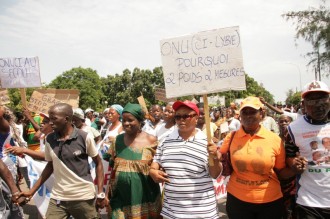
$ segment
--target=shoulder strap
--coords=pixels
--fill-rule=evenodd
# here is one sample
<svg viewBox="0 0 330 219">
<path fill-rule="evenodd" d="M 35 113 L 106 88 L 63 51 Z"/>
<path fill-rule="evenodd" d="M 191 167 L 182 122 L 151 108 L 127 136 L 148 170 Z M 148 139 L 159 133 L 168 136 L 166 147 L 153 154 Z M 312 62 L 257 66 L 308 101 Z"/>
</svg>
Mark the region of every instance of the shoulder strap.
<svg viewBox="0 0 330 219">
<path fill-rule="evenodd" d="M 232 141 L 235 135 L 236 131 L 233 131 L 231 135 L 231 138 L 229 144 L 228 151 L 229 151 Z"/>
<path fill-rule="evenodd" d="M 236 133 L 236 131 L 233 131 L 231 137 L 228 148 L 228 158 L 231 164 L 230 148 L 231 144 Z"/>
</svg>

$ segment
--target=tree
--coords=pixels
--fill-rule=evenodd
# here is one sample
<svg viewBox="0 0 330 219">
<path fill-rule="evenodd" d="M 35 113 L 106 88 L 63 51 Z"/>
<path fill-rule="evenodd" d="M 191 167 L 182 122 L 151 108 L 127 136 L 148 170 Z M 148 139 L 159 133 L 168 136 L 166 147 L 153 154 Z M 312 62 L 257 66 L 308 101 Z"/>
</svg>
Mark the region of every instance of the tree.
<svg viewBox="0 0 330 219">
<path fill-rule="evenodd" d="M 287 106 L 289 104 L 293 104 L 291 105 L 296 106 L 300 104 L 301 100 L 301 92 L 295 92 L 291 89 L 289 89 L 287 93 L 287 97 L 285 103 L 286 101 Z"/>
<path fill-rule="evenodd" d="M 155 99 L 154 93 L 155 87 L 164 87 L 163 73 L 161 67 L 156 67 L 151 71 L 147 69 L 143 70 L 135 67 L 132 73 L 127 69 L 124 70 L 122 75 L 117 74 L 114 76 L 108 75 L 107 78 L 102 78 L 103 84 L 103 90 L 105 97 L 105 101 L 111 104 L 117 103 L 123 106 L 129 102 L 137 102 L 137 97 L 141 96 L 141 94 L 144 96 L 147 106 L 158 102 Z"/>
<path fill-rule="evenodd" d="M 248 89 L 241 91 L 236 91 L 232 90 L 223 92 L 216 93 L 210 95 L 225 96 L 225 106 L 229 106 L 230 102 L 234 102 L 235 99 L 243 99 L 249 96 L 264 97 L 265 100 L 270 103 L 274 103 L 274 98 L 272 94 L 263 87 L 262 83 L 260 83 L 260 84 L 251 77 L 246 74 L 245 76 L 246 78 L 246 88 Z M 198 101 L 199 100 L 201 96 L 199 95 L 195 97 Z"/>
<path fill-rule="evenodd" d="M 22 111 L 23 107 L 21 99 L 20 90 L 21 89 L 15 88 L 10 88 L 12 89 L 8 89 L 8 94 L 10 99 L 10 103 L 7 106 L 13 110 L 16 111 Z M 27 88 L 25 89 L 26 95 L 26 99 L 28 103 L 30 97 L 35 89 L 36 88 Z"/>
<path fill-rule="evenodd" d="M 311 7 L 308 10 L 295 12 L 293 11 L 288 12 L 282 15 L 287 21 L 292 20 L 294 25 L 296 25 L 296 31 L 295 39 L 303 38 L 306 41 L 312 43 L 313 51 L 307 53 L 306 56 L 310 58 L 308 65 L 311 65 L 320 72 L 322 69 L 325 76 L 329 76 L 330 72 L 330 10 L 325 5 L 327 1 L 323 0 L 322 1 L 324 5 L 321 4 L 318 9 Z"/>
<path fill-rule="evenodd" d="M 99 110 L 104 109 L 104 104 L 103 106 L 102 100 L 104 100 L 104 95 L 102 91 L 102 82 L 99 76 L 96 71 L 90 68 L 85 68 L 80 67 L 76 68 L 73 68 L 70 70 L 63 73 L 57 77 L 47 86 L 48 88 L 63 89 L 77 89 L 80 91 L 80 95 L 79 104 L 80 108 L 85 109 L 89 107 L 93 108 L 95 110 Z"/>
<path fill-rule="evenodd" d="M 241 91 L 230 91 L 222 92 L 217 95 L 221 96 L 225 96 L 226 106 L 229 106 L 230 102 L 232 102 L 236 99 L 243 99 L 249 96 L 263 97 L 266 101 L 270 103 L 274 103 L 274 98 L 272 94 L 263 87 L 262 83 L 260 83 L 260 84 L 247 74 L 245 75 L 246 79 L 246 88 L 248 89 Z"/>
</svg>

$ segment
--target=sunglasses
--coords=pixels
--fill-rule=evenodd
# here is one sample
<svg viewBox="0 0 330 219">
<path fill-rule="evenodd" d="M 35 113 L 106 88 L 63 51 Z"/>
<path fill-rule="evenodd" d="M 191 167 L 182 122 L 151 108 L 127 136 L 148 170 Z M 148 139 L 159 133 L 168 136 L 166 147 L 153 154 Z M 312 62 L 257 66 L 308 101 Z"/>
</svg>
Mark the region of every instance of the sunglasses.
<svg viewBox="0 0 330 219">
<path fill-rule="evenodd" d="M 328 103 L 329 101 L 329 97 L 325 98 L 319 99 L 308 100 L 305 100 L 305 103 L 309 106 L 315 105 L 317 104 L 321 104 Z"/>
<path fill-rule="evenodd" d="M 179 120 L 184 119 L 185 120 L 189 118 L 190 119 L 191 119 L 197 115 L 198 114 L 187 114 L 183 115 L 176 115 L 174 116 L 175 120 Z"/>
</svg>

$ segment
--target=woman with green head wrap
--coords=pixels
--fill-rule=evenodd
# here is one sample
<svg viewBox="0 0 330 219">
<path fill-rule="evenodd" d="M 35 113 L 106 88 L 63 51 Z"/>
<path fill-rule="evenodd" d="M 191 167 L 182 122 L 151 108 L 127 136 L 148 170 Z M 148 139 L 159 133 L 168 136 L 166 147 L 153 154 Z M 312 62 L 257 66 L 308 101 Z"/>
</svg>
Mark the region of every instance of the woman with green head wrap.
<svg viewBox="0 0 330 219">
<path fill-rule="evenodd" d="M 161 203 L 160 200 L 160 189 L 158 183 L 153 182 L 149 175 L 150 164 L 151 164 L 157 143 L 156 137 L 150 135 L 145 132 L 141 131 L 141 123 L 144 119 L 144 117 L 141 106 L 137 104 L 128 103 L 124 108 L 122 112 L 122 125 L 125 133 L 118 135 L 114 144 L 110 151 L 111 159 L 114 163 L 113 169 L 114 173 L 113 177 L 110 181 L 110 218 L 124 218 L 128 219 L 133 218 L 144 218 L 153 219 L 160 218 Z"/>
</svg>

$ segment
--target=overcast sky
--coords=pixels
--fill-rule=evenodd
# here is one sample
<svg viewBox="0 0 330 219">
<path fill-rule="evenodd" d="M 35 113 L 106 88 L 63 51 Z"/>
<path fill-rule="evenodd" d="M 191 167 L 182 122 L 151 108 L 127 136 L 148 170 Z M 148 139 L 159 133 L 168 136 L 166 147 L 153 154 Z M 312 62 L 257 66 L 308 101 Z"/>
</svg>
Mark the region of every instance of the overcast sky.
<svg viewBox="0 0 330 219">
<path fill-rule="evenodd" d="M 0 9 L 0 57 L 39 57 L 42 82 L 49 83 L 58 75 L 74 67 L 89 67 L 96 70 L 100 76 L 104 77 L 109 74 L 121 73 L 126 68 L 132 70 L 136 67 L 143 69 L 152 69 L 161 65 L 161 60 L 159 44 L 160 40 L 206 30 L 235 26 L 239 26 L 245 71 L 274 95 L 276 101 L 285 101 L 286 93 L 290 88 L 299 90 L 302 85 L 314 79 L 314 69 L 305 67 L 309 61 L 302 56 L 312 48 L 307 42 L 299 41 L 296 47 L 294 39 L 295 29 L 291 22 L 287 22 L 281 15 L 288 11 L 304 10 L 311 6 L 318 7 L 320 0 L 248 0 L 135 0 L 38 0 L 1 0 Z M 329 85 L 330 81 L 328 78 L 325 82 Z"/>
</svg>

